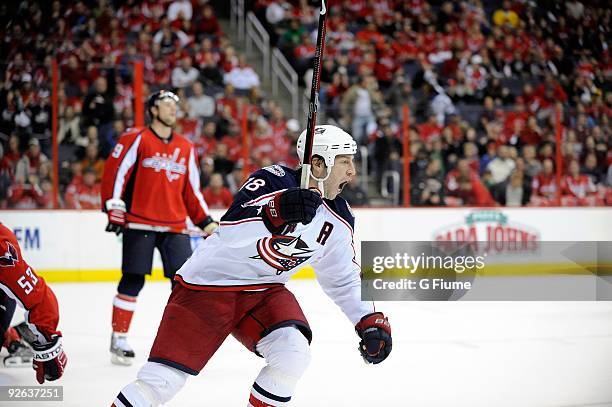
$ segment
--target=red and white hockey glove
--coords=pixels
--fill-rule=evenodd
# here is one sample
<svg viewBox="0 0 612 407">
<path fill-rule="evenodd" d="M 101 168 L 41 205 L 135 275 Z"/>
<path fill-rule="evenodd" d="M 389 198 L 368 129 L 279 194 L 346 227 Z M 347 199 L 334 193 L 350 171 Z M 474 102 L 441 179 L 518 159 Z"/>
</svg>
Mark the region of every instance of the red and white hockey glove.
<svg viewBox="0 0 612 407">
<path fill-rule="evenodd" d="M 387 358 L 391 352 L 392 348 L 391 328 L 387 318 L 380 312 L 365 315 L 355 327 L 357 333 L 361 340 L 359 344 L 359 350 L 364 360 L 368 363 L 378 364 Z"/>
<path fill-rule="evenodd" d="M 316 214 L 317 209 L 323 202 L 320 194 L 316 191 L 308 189 L 290 188 L 286 190 L 278 193 L 264 207 L 262 213 L 262 217 L 266 226 L 271 233 L 280 233 L 285 226 L 289 224 L 300 223 L 306 224 L 310 223 Z"/>
<path fill-rule="evenodd" d="M 110 199 L 105 202 L 106 211 L 108 218 L 108 223 L 106 227 L 106 232 L 113 232 L 118 235 L 122 233 L 124 227 L 126 222 L 125 217 L 126 210 L 126 206 L 124 201 L 120 199 Z"/>
<path fill-rule="evenodd" d="M 35 343 L 32 344 L 34 354 L 33 363 L 33 367 L 36 372 L 36 377 L 39 384 L 43 384 L 45 380 L 49 381 L 53 381 L 58 379 L 62 376 L 67 363 L 67 357 L 63 350 L 61 336 L 55 335 L 49 343 L 42 345 Z"/>
</svg>

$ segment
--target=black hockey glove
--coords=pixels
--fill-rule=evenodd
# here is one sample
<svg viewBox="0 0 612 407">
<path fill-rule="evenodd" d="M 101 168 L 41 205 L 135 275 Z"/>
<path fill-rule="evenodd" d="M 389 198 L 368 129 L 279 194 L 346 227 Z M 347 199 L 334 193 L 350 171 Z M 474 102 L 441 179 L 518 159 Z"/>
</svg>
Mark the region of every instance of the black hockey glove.
<svg viewBox="0 0 612 407">
<path fill-rule="evenodd" d="M 62 345 L 61 336 L 55 335 L 49 343 L 42 345 L 36 342 L 32 344 L 34 354 L 33 363 L 33 367 L 36 372 L 36 377 L 39 384 L 43 384 L 45 380 L 49 381 L 53 381 L 58 379 L 62 376 L 67 363 L 67 357 L 63 350 Z"/>
<path fill-rule="evenodd" d="M 380 312 L 376 312 L 363 317 L 355 327 L 357 333 L 361 340 L 359 344 L 359 350 L 364 360 L 368 363 L 378 364 L 387 358 L 391 352 L 392 348 L 391 328 L 387 318 Z"/>
<path fill-rule="evenodd" d="M 307 224 L 311 222 L 315 215 L 318 208 L 323 202 L 320 194 L 316 191 L 307 189 L 294 188 L 290 188 L 282 192 L 276 194 L 264 207 L 262 213 L 262 217 L 266 226 L 271 233 L 279 233 L 286 225 L 291 224 L 300 223 Z"/>
<path fill-rule="evenodd" d="M 207 216 L 204 220 L 197 224 L 198 227 L 204 231 L 207 235 L 211 235 L 217 228 L 219 226 L 217 222 L 215 222 L 211 216 Z"/>
</svg>

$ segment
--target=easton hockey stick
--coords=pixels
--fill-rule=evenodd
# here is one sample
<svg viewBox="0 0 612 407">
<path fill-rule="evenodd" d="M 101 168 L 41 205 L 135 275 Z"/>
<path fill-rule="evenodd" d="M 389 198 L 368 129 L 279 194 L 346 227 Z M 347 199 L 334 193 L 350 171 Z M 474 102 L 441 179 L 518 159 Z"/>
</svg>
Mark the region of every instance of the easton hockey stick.
<svg viewBox="0 0 612 407">
<path fill-rule="evenodd" d="M 316 118 L 318 106 L 321 68 L 325 42 L 327 9 L 326 10 L 325 0 L 321 1 L 321 9 L 318 24 L 317 42 L 315 52 L 313 73 L 306 135 L 303 160 L 302 165 L 301 184 L 301 188 L 307 189 L 309 186 L 309 182 L 311 174 L 312 147 L 314 139 L 314 133 L 316 122 Z"/>
</svg>

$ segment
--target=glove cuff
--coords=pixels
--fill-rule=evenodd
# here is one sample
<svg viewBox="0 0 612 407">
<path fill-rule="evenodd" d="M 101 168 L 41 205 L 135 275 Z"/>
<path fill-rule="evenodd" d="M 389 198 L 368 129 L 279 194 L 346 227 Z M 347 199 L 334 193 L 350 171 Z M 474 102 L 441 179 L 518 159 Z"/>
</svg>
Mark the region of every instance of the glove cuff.
<svg viewBox="0 0 612 407">
<path fill-rule="evenodd" d="M 375 312 L 366 315 L 362 317 L 360 321 L 356 324 L 355 329 L 358 335 L 361 337 L 363 332 L 367 329 L 373 327 L 382 329 L 390 335 L 391 331 L 390 323 L 388 322 L 388 318 L 384 316 L 383 312 Z"/>
<path fill-rule="evenodd" d="M 263 207 L 261 215 L 265 225 L 270 232 L 274 234 L 280 233 L 284 227 L 286 221 L 281 217 L 280 208 L 280 199 L 282 192 L 274 195 L 272 199 L 265 205 Z"/>
<path fill-rule="evenodd" d="M 37 343 L 32 344 L 33 352 L 34 356 L 33 357 L 34 361 L 44 362 L 51 360 L 55 358 L 63 352 L 61 336 L 55 336 L 52 341 L 44 345 L 41 345 Z"/>
<path fill-rule="evenodd" d="M 281 217 L 280 208 L 280 195 L 282 194 L 278 193 L 265 205 L 264 210 L 265 215 L 273 226 L 277 228 L 283 225 L 286 221 Z"/>
<path fill-rule="evenodd" d="M 201 229 L 204 230 L 205 227 L 211 223 L 212 223 L 214 222 L 213 218 L 209 215 L 196 225 L 197 226 Z"/>
<path fill-rule="evenodd" d="M 120 199 L 116 199 L 114 198 L 106 201 L 105 204 L 106 211 L 109 212 L 112 210 L 116 210 L 124 212 L 126 212 L 126 206 L 124 201 Z"/>
</svg>

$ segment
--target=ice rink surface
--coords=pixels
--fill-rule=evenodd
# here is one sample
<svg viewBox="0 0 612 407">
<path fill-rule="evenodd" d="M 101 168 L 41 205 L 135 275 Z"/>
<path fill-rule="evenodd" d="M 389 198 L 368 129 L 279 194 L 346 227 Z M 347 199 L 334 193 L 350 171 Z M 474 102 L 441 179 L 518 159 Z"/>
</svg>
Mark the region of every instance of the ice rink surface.
<svg viewBox="0 0 612 407">
<path fill-rule="evenodd" d="M 393 331 L 393 351 L 389 359 L 377 366 L 365 365 L 356 349 L 358 340 L 351 325 L 342 313 L 323 293 L 314 280 L 291 281 L 289 287 L 297 296 L 313 329 L 312 364 L 299 384 L 291 405 L 297 407 L 481 407 L 597 407 L 612 406 L 612 302 L 378 302 L 377 307 L 389 316 Z M 51 284 L 59 299 L 61 316 L 60 324 L 69 361 L 66 373 L 59 383 L 64 386 L 64 402 L 0 402 L 2 406 L 38 407 L 49 406 L 93 407 L 110 406 L 117 392 L 134 378 L 139 367 L 145 362 L 169 293 L 169 282 L 149 282 L 142 291 L 132 326 L 130 341 L 136 352 L 136 363 L 130 367 L 113 366 L 109 359 L 111 303 L 116 289 L 115 283 Z M 181 392 L 166 406 L 185 407 L 244 407 L 253 381 L 264 361 L 250 353 L 230 336 L 198 377 L 191 377 Z M 36 385 L 34 374 L 30 368 L 12 369 L 0 368 L 0 384 Z"/>
</svg>

